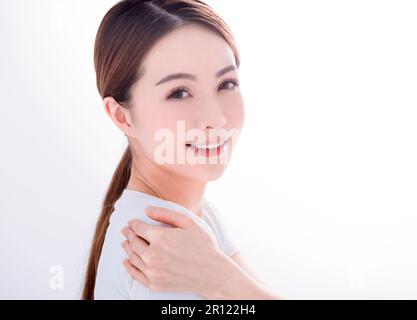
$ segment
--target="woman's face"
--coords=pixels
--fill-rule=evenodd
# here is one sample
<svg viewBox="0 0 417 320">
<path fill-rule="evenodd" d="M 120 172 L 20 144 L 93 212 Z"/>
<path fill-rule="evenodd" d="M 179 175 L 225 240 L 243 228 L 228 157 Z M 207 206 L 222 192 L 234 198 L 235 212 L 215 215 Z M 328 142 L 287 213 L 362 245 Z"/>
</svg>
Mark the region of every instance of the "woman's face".
<svg viewBox="0 0 417 320">
<path fill-rule="evenodd" d="M 173 171 L 178 174 L 202 181 L 216 180 L 225 169 L 244 122 L 244 105 L 242 95 L 237 85 L 239 80 L 233 53 L 226 41 L 212 31 L 196 24 L 192 24 L 176 29 L 158 41 L 147 54 L 142 65 L 143 75 L 132 87 L 131 95 L 133 108 L 131 114 L 133 125 L 130 134 L 133 152 L 139 152 L 158 165 Z M 190 75 L 168 79 L 165 77 L 178 73 Z M 230 138 L 218 148 L 214 146 L 224 141 Z M 188 146 L 193 143 L 201 146 Z M 204 147 L 210 145 L 210 150 Z"/>
</svg>

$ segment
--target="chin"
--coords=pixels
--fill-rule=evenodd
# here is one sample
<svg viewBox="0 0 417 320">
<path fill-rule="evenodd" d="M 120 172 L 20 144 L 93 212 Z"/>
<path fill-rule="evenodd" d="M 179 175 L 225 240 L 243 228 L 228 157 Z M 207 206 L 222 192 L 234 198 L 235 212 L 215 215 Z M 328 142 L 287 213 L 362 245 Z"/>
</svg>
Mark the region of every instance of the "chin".
<svg viewBox="0 0 417 320">
<path fill-rule="evenodd" d="M 210 165 L 206 164 L 202 165 L 189 165 L 180 169 L 176 172 L 184 176 L 191 178 L 195 180 L 206 182 L 216 180 L 220 178 L 223 174 L 227 166 L 228 165 L 222 164 L 216 164 Z"/>
<path fill-rule="evenodd" d="M 215 165 L 211 166 L 208 166 L 208 168 L 202 169 L 202 171 L 200 175 L 202 181 L 211 181 L 219 179 L 223 174 L 227 166 L 225 165 Z"/>
</svg>

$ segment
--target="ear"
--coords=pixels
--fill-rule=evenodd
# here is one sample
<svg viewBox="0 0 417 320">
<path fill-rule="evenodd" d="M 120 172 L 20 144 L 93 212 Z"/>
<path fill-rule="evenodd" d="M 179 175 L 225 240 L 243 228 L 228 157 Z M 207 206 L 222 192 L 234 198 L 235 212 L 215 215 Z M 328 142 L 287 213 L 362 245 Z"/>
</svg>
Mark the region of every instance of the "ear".
<svg viewBox="0 0 417 320">
<path fill-rule="evenodd" d="M 131 116 L 129 110 L 123 107 L 112 97 L 108 96 L 103 99 L 103 104 L 105 111 L 111 119 L 116 126 L 127 136 L 134 136 Z"/>
</svg>

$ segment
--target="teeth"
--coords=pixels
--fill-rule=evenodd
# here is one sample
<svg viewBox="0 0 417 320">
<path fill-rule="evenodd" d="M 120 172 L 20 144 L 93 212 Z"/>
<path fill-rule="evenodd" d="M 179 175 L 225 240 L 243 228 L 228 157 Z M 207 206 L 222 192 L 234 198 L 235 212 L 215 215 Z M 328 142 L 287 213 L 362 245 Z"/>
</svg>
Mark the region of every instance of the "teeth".
<svg viewBox="0 0 417 320">
<path fill-rule="evenodd" d="M 213 144 L 206 145 L 202 144 L 201 145 L 191 144 L 191 148 L 192 147 L 199 149 L 215 149 L 217 148 L 226 142 L 228 140 L 226 140 L 221 143 Z"/>
<path fill-rule="evenodd" d="M 218 144 L 212 144 L 208 145 L 191 145 L 194 147 L 200 149 L 213 149 L 218 147 L 220 145 Z"/>
</svg>

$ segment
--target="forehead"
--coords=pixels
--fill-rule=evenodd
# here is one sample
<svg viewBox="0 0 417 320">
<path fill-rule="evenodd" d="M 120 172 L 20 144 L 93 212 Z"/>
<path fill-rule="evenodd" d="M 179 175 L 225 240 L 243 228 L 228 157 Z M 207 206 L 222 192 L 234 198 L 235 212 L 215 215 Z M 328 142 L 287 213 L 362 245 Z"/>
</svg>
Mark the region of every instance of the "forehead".
<svg viewBox="0 0 417 320">
<path fill-rule="evenodd" d="M 233 52 L 227 42 L 220 36 L 206 27 L 195 24 L 190 24 L 179 28 L 169 33 L 157 41 L 147 54 L 142 65 L 145 71 L 144 77 L 155 82 L 169 73 L 180 72 L 192 73 L 197 75 L 210 76 L 222 68 L 235 63 Z"/>
</svg>

